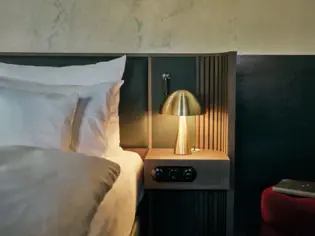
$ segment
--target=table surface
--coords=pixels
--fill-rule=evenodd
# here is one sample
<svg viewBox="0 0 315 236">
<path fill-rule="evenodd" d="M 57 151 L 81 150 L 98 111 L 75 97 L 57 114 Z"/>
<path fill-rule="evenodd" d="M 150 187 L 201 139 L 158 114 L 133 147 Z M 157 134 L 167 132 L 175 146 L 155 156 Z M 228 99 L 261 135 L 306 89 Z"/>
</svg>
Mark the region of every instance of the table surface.
<svg viewBox="0 0 315 236">
<path fill-rule="evenodd" d="M 175 155 L 173 149 L 171 149 L 153 148 L 155 149 L 149 149 L 146 156 L 146 159 L 163 160 L 218 160 L 229 161 L 229 158 L 225 153 L 211 150 L 200 150 L 192 151 L 191 155 Z"/>
</svg>

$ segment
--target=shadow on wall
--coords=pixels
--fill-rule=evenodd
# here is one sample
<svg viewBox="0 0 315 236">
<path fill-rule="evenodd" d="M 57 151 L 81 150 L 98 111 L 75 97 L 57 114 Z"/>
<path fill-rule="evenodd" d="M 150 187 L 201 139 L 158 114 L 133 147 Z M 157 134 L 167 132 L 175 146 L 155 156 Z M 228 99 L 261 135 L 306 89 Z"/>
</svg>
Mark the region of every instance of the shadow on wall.
<svg viewBox="0 0 315 236">
<path fill-rule="evenodd" d="M 275 183 L 282 178 L 315 179 L 315 103 L 315 56 L 249 56 L 244 55 L 238 56 L 237 69 L 237 105 L 236 130 L 236 218 L 239 223 L 248 226 L 254 221 L 259 222 L 259 210 L 260 193 L 262 189 Z"/>
</svg>

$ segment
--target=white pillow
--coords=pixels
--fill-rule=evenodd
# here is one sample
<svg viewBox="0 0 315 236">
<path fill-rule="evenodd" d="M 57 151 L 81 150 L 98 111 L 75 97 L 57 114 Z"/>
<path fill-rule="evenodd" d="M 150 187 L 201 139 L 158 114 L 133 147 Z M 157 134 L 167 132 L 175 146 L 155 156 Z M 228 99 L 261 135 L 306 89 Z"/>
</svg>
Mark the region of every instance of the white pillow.
<svg viewBox="0 0 315 236">
<path fill-rule="evenodd" d="M 73 95 L 72 96 L 68 96 L 57 94 L 46 94 L 36 93 L 0 87 L 0 146 L 9 146 L 14 145 L 31 146 L 50 149 L 57 149 L 67 151 L 70 146 L 73 115 L 77 105 L 78 97 Z"/>
<path fill-rule="evenodd" d="M 119 129 L 117 130 L 119 126 L 118 108 L 119 98 L 119 90 L 124 81 L 115 82 L 111 82 L 88 86 L 68 85 L 45 85 L 32 82 L 13 80 L 0 77 L 0 86 L 10 88 L 19 89 L 30 92 L 40 92 L 46 94 L 54 93 L 69 96 L 74 93 L 79 95 L 79 99 L 76 111 L 74 117 L 72 133 L 71 150 L 89 155 L 104 156 L 114 156 L 118 154 L 122 151 L 121 147 L 116 143 L 119 138 Z"/>
<path fill-rule="evenodd" d="M 0 62 L 0 76 L 9 78 L 13 78 L 25 81 L 29 81 L 34 82 L 51 85 L 92 85 L 112 81 L 116 81 L 121 80 L 125 69 L 126 56 L 122 56 L 122 57 L 112 60 L 105 62 L 100 62 L 95 64 L 58 67 L 36 66 L 31 66 L 8 64 Z"/>
<path fill-rule="evenodd" d="M 37 82 L 37 83 L 49 85 L 76 85 L 80 86 L 95 85 L 106 82 L 117 82 L 121 81 L 124 72 L 126 60 L 126 56 L 121 57 L 107 62 L 102 62 L 90 65 L 57 67 L 41 67 L 16 65 L 0 63 L 0 76 L 9 78 L 12 80 Z M 102 155 L 115 155 L 123 150 L 120 148 L 120 140 L 119 117 L 118 112 L 120 92 L 120 84 L 118 91 L 113 91 L 114 97 L 108 100 L 112 102 L 112 107 L 117 112 L 112 112 L 106 127 L 107 129 L 107 145 L 102 148 L 99 146 L 101 142 L 96 141 L 98 144 L 98 150 L 103 150 L 107 147 L 107 152 Z M 84 153 L 96 155 L 94 145 L 89 149 L 87 146 L 98 139 L 98 133 L 94 133 L 94 137 L 85 145 L 82 139 L 80 144 L 85 146 Z M 50 91 L 54 91 L 56 89 L 51 87 Z M 103 121 L 99 121 L 100 124 Z"/>
</svg>

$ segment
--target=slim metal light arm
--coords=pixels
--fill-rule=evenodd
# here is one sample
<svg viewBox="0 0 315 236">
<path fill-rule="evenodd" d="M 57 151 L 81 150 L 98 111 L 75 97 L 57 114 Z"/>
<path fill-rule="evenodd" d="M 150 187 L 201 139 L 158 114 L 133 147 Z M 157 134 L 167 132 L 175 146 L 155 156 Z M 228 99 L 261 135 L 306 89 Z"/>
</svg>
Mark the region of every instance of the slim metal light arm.
<svg viewBox="0 0 315 236">
<path fill-rule="evenodd" d="M 163 72 L 162 77 L 164 84 L 164 94 L 166 98 L 169 94 L 169 81 L 171 78 L 169 73 L 164 73 Z"/>
</svg>

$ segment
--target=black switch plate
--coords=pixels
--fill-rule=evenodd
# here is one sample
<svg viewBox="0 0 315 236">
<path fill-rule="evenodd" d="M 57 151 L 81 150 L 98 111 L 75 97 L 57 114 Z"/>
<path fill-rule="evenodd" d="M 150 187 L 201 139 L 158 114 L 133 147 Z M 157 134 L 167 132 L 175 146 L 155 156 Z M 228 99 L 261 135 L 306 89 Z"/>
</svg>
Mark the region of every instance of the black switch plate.
<svg viewBox="0 0 315 236">
<path fill-rule="evenodd" d="M 158 182 L 193 182 L 197 176 L 197 172 L 196 171 L 193 167 L 189 166 L 158 166 L 153 169 L 151 173 L 154 180 Z"/>
</svg>

